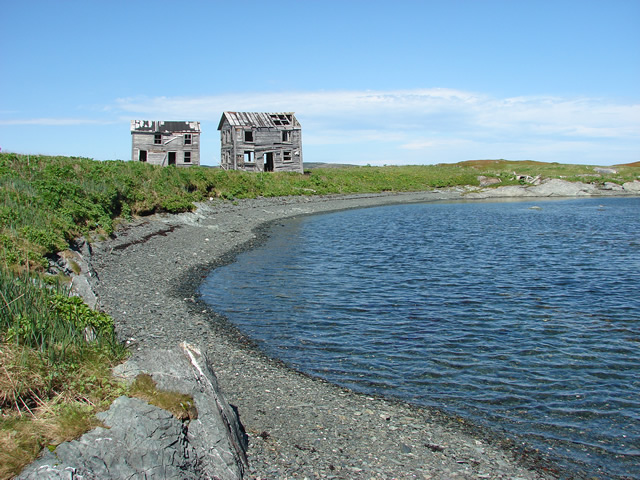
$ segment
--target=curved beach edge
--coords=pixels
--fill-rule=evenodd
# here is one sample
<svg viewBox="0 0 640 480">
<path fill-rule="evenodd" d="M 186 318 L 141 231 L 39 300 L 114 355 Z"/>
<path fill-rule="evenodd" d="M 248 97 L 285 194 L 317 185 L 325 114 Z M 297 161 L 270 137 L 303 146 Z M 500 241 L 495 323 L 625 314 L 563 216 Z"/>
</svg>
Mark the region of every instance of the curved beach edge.
<svg viewBox="0 0 640 480">
<path fill-rule="evenodd" d="M 400 478 L 519 478 L 523 479 L 580 478 L 582 474 L 562 472 L 541 454 L 516 441 L 433 409 L 418 407 L 400 401 L 360 394 L 293 370 L 261 353 L 257 346 L 199 300 L 198 289 L 212 268 L 231 262 L 237 254 L 263 243 L 269 224 L 291 217 L 394 204 L 504 199 L 509 200 L 566 197 L 637 195 L 633 190 L 592 190 L 590 185 L 561 182 L 536 191 L 529 187 L 505 187 L 483 190 L 465 188 L 443 189 L 425 192 L 244 199 L 234 202 L 214 200 L 198 205 L 196 212 L 176 215 L 158 215 L 130 222 L 105 242 L 93 244 L 88 255 L 88 275 L 83 276 L 96 298 L 97 307 L 113 316 L 119 337 L 133 353 L 128 365 L 149 365 L 149 358 L 163 357 L 158 352 L 172 352 L 185 342 L 202 352 L 219 388 L 217 401 L 225 412 L 233 411 L 240 424 L 232 427 L 219 455 L 195 453 L 214 462 L 220 457 L 229 478 L 274 479 L 297 478 Z M 163 378 L 172 367 L 155 362 L 153 378 Z M 204 472 L 195 468 L 195 478 L 207 478 Z"/>
</svg>

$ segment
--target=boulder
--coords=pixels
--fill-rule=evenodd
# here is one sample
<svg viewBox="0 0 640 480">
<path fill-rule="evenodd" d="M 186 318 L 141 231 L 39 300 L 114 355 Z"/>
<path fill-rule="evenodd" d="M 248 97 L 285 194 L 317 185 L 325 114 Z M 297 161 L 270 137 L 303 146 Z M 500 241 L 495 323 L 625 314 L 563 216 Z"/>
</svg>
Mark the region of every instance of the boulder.
<svg viewBox="0 0 640 480">
<path fill-rule="evenodd" d="M 120 366 L 115 373 L 130 380 L 140 373 L 149 373 L 160 388 L 190 394 L 194 399 L 198 414 L 198 419 L 181 421 L 166 411 L 135 398 L 121 397 L 114 402 L 109 410 L 97 415 L 107 428 L 99 427 L 85 434 L 77 440 L 62 443 L 52 453 L 47 450 L 16 478 L 23 479 L 99 479 L 112 480 L 126 478 L 167 479 L 165 478 L 240 480 L 247 468 L 246 450 L 247 441 L 237 416 L 220 391 L 214 374 L 206 357 L 196 347 L 183 343 L 179 348 L 146 352 Z"/>
<path fill-rule="evenodd" d="M 601 187 L 603 190 L 614 191 L 622 191 L 623 187 L 620 185 L 613 182 L 605 182 L 603 186 Z"/>
<path fill-rule="evenodd" d="M 531 195 L 544 197 L 545 196 L 558 196 L 563 197 L 586 196 L 598 194 L 598 189 L 595 185 L 582 183 L 583 182 L 571 182 L 560 179 L 550 179 L 538 185 L 528 188 L 528 193 Z"/>
<path fill-rule="evenodd" d="M 501 183 L 501 179 L 494 177 L 489 177 L 481 175 L 477 177 L 477 181 L 478 180 L 481 187 L 489 186 Z"/>
<path fill-rule="evenodd" d="M 614 168 L 596 167 L 595 166 L 594 171 L 601 174 L 616 174 L 617 172 L 618 171 Z"/>
<path fill-rule="evenodd" d="M 194 448 L 190 445 L 182 423 L 166 411 L 135 398 L 121 397 L 115 400 L 109 410 L 97 415 L 107 428 L 98 427 L 84 435 L 80 439 L 62 443 L 52 452 L 48 451 L 23 471 L 17 478 L 33 480 L 52 479 L 110 479 L 133 478 L 163 479 L 170 478 L 196 479 L 201 477 L 198 462 L 192 461 L 196 455 Z"/>
<path fill-rule="evenodd" d="M 640 193 L 640 181 L 636 180 L 632 182 L 627 182 L 622 185 L 622 188 L 626 191 L 636 193 Z"/>
</svg>

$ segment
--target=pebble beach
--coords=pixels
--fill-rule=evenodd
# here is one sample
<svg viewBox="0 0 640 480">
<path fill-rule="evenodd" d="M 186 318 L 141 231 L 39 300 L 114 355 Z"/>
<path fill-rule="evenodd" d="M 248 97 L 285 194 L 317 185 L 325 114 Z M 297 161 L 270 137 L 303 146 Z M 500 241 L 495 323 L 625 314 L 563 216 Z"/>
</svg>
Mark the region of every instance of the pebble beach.
<svg viewBox="0 0 640 480">
<path fill-rule="evenodd" d="M 231 202 L 216 200 L 199 205 L 194 213 L 175 215 L 156 215 L 125 224 L 109 240 L 92 244 L 93 287 L 99 301 L 97 306 L 114 317 L 119 338 L 128 345 L 133 357 L 143 357 L 149 350 L 174 347 L 184 341 L 198 346 L 207 353 L 225 397 L 236 410 L 247 435 L 249 468 L 244 478 L 259 479 L 329 478 L 340 479 L 526 479 L 581 478 L 557 469 L 539 453 L 502 435 L 433 409 L 418 407 L 396 400 L 363 395 L 295 371 L 278 361 L 267 357 L 252 342 L 199 299 L 198 288 L 211 269 L 232 261 L 239 252 L 252 248 L 264 241 L 269 223 L 296 216 L 397 203 L 416 203 L 460 200 L 464 191 L 453 189 L 417 193 L 308 197 L 263 198 Z"/>
</svg>

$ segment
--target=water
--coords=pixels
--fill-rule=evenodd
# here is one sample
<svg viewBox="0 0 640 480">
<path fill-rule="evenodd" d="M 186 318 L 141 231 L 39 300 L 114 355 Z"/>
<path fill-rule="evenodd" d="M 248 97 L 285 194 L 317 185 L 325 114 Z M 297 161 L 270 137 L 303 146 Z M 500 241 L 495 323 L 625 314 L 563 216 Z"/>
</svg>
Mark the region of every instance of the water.
<svg viewBox="0 0 640 480">
<path fill-rule="evenodd" d="M 604 477 L 640 477 L 640 198 L 595 199 L 499 203 L 456 203 L 389 206 L 300 218 L 275 225 L 265 246 L 239 255 L 235 263 L 213 271 L 201 288 L 205 301 L 258 342 L 263 350 L 293 367 L 355 390 L 397 397 L 416 404 L 438 407 L 517 437 L 529 445 L 553 456 L 561 465 Z"/>
</svg>

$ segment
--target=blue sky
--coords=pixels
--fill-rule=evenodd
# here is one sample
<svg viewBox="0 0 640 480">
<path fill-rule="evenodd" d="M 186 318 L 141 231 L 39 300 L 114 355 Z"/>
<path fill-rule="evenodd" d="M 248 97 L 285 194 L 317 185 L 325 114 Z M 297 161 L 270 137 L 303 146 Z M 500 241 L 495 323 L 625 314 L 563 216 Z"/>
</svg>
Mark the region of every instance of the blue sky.
<svg viewBox="0 0 640 480">
<path fill-rule="evenodd" d="M 566 0 L 332 1 L 126 1 L 0 0 L 0 146 L 4 151 L 92 157 L 99 160 L 131 158 L 130 119 L 201 121 L 202 130 L 201 163 L 219 165 L 219 120 L 223 111 L 294 111 L 302 124 L 304 161 L 363 164 L 433 164 L 485 158 L 528 159 L 551 162 L 607 165 L 640 161 L 640 0 Z"/>
</svg>

